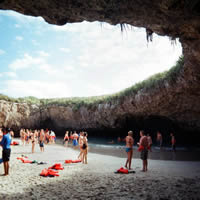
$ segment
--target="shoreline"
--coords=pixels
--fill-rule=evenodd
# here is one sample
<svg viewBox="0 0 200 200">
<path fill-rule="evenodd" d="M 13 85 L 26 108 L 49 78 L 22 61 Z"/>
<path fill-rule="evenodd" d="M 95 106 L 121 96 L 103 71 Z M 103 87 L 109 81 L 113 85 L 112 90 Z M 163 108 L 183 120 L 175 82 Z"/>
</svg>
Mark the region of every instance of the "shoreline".
<svg viewBox="0 0 200 200">
<path fill-rule="evenodd" d="M 160 151 L 158 147 L 153 146 L 152 151 L 153 152 L 149 152 L 148 157 L 151 160 L 160 160 L 179 161 L 196 161 L 196 162 L 200 161 L 200 155 L 199 157 L 200 151 L 192 151 L 182 150 L 178 150 L 175 152 L 173 152 L 169 150 L 171 148 L 167 147 L 163 147 L 163 150 Z M 102 155 L 114 156 L 120 158 L 126 158 L 127 156 L 126 152 L 125 151 L 125 143 L 124 146 L 120 145 L 121 146 L 111 145 L 98 144 L 90 143 L 89 141 L 89 151 L 90 153 L 94 153 Z M 134 146 L 133 149 L 133 159 L 140 159 L 140 152 L 138 152 L 137 147 L 138 146 Z M 59 139 L 57 144 L 63 146 L 62 141 L 63 140 Z M 71 143 L 68 146 L 73 149 L 74 149 Z M 168 150 L 166 151 L 165 149 L 167 148 Z"/>
<path fill-rule="evenodd" d="M 5 177 L 0 177 L 0 185 L 1 189 L 0 193 L 0 197 L 5 200 L 16 199 L 24 200 L 31 199 L 90 199 L 94 200 L 111 199 L 137 200 L 146 199 L 150 200 L 171 199 L 185 200 L 192 199 L 199 199 L 200 195 L 199 186 L 200 188 L 200 162 L 153 160 L 149 160 L 149 171 L 144 173 L 140 171 L 142 166 L 141 159 L 133 159 L 132 167 L 137 172 L 134 174 L 115 174 L 114 171 L 115 171 L 125 164 L 125 159 L 117 157 L 98 154 L 89 152 L 88 155 L 88 164 L 76 163 L 78 164 L 64 164 L 64 160 L 69 159 L 77 159 L 79 152 L 71 148 L 65 148 L 59 145 L 45 145 L 45 151 L 41 154 L 38 143 L 36 146 L 36 153 L 32 154 L 31 151 L 31 144 L 24 146 L 12 146 L 12 149 L 10 165 L 10 175 Z M 58 177 L 49 178 L 38 176 L 42 169 L 47 168 L 58 162 L 64 165 L 64 169 L 59 172 L 60 176 Z M 27 164 L 15 159 L 23 154 L 27 155 L 30 160 L 45 161 L 47 165 Z M 1 163 L 0 168 L 1 174 L 3 171 L 3 166 Z"/>
</svg>

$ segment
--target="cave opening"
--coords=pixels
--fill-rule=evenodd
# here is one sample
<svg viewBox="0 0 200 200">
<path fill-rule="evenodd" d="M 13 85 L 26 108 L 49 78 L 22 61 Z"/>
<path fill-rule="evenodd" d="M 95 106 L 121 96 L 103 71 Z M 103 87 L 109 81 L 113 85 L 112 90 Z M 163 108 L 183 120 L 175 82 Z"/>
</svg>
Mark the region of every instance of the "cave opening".
<svg viewBox="0 0 200 200">
<path fill-rule="evenodd" d="M 176 44 L 180 47 L 178 53 L 166 51 L 165 53 L 163 46 L 159 44 L 159 36 L 153 34 L 152 28 L 146 28 L 148 38 L 151 42 L 153 38 L 153 44 L 149 43 L 147 48 L 146 34 L 143 28 L 143 40 L 145 47 L 151 54 L 147 55 L 137 42 L 141 39 L 129 35 L 135 33 L 139 35 L 141 29 L 137 29 L 129 32 L 125 30 L 122 37 L 120 27 L 117 28 L 119 32 L 115 35 L 113 26 L 112 29 L 108 24 L 104 24 L 100 34 L 95 30 L 90 32 L 93 28 L 85 22 L 80 27 L 81 31 L 69 24 L 61 27 L 53 26 L 54 32 L 45 37 L 43 34 L 49 28 L 40 28 L 46 24 L 39 17 L 40 24 L 35 30 L 33 24 L 34 18 L 29 18 L 27 23 L 24 21 L 25 17 L 15 13 L 11 13 L 9 17 L 14 17 L 16 25 L 10 22 L 9 26 L 14 25 L 17 30 L 22 25 L 17 22 L 18 18 L 26 24 L 24 30 L 25 31 L 29 29 L 29 35 L 10 35 L 10 39 L 15 36 L 17 42 L 26 42 L 27 46 L 26 50 L 31 48 L 30 43 L 34 46 L 35 54 L 27 53 L 21 48 L 24 45 L 20 45 L 20 54 L 12 62 L 8 64 L 10 71 L 3 71 L 4 77 L 9 75 L 9 80 L 7 80 L 0 86 L 3 92 L 9 92 L 15 96 L 22 94 L 26 96 L 35 96 L 42 97 L 44 104 L 48 100 L 43 97 L 45 92 L 49 98 L 56 94 L 56 97 L 65 97 L 70 94 L 70 90 L 67 86 L 71 81 L 77 84 L 73 91 L 79 91 L 81 96 L 87 95 L 83 88 L 86 84 L 82 81 L 78 82 L 83 76 L 85 80 L 90 80 L 88 92 L 97 91 L 97 94 L 107 94 L 113 92 L 105 89 L 109 89 L 117 85 L 122 89 L 130 86 L 138 82 L 136 71 L 140 72 L 140 75 L 148 71 L 148 76 L 152 75 L 153 64 L 160 70 L 160 66 L 164 66 L 171 57 L 175 56 L 177 61 L 178 56 L 183 52 L 180 43 Z M 155 119 L 151 113 L 138 119 L 134 117 L 121 122 L 119 117 L 118 123 L 125 125 L 120 127 L 117 125 L 114 129 L 107 127 L 99 122 L 97 123 L 103 126 L 98 129 L 109 130 L 111 135 L 117 133 L 128 131 L 130 129 L 135 129 L 137 133 L 139 129 L 144 129 L 155 134 L 156 129 L 150 125 L 157 123 L 164 127 L 162 132 L 166 132 L 172 129 L 165 125 L 168 123 L 171 128 L 171 120 L 163 119 L 162 114 Z M 56 38 L 54 33 L 63 31 L 66 35 L 66 30 L 77 35 L 82 35 L 85 37 L 77 39 L 70 36 L 76 43 L 74 43 L 76 51 L 80 51 L 79 44 L 82 47 L 92 46 L 77 57 L 82 69 L 78 72 L 74 70 L 71 63 L 65 63 L 63 72 L 61 62 L 61 56 L 56 60 L 56 47 L 61 52 L 65 53 L 64 57 L 69 58 L 74 51 L 70 49 L 66 48 L 69 41 L 60 35 L 58 37 L 63 46 L 57 46 L 54 48 L 49 41 L 53 42 Z M 46 50 L 42 51 L 36 47 L 41 46 L 42 42 L 34 39 L 30 39 L 35 33 L 41 37 L 46 46 L 51 49 L 50 53 Z M 54 117 L 51 116 L 51 120 L 47 119 L 47 121 L 41 122 L 45 127 L 50 126 L 55 129 L 60 129 L 55 122 Z M 99 68 L 103 66 L 103 70 L 97 70 L 97 76 L 93 76 L 95 63 L 100 63 Z M 129 58 L 139 57 L 136 70 L 132 71 L 134 60 Z M 99 51 L 95 51 L 95 40 L 100 41 L 97 46 L 104 47 Z M 111 44 L 107 42 L 113 37 L 114 38 L 113 47 L 107 50 L 107 47 Z M 127 51 L 119 48 L 119 43 L 123 43 L 124 46 L 128 47 Z M 105 66 L 103 61 L 112 58 L 112 62 Z M 141 61 L 148 63 L 148 68 L 140 70 L 144 64 Z M 28 97 L 28 100 L 37 102 L 39 100 L 34 97 Z M 137 49 L 131 52 L 131 47 L 136 43 Z M 78 130 L 80 128 L 70 127 L 69 122 L 66 128 Z M 89 52 L 96 52 L 97 57 L 89 54 Z M 35 80 L 29 80 L 32 75 L 38 79 Z M 123 29 L 125 23 L 120 23 L 121 29 Z M 81 103 L 75 110 L 81 109 Z M 59 60 L 57 66 L 53 61 Z M 65 79 L 64 86 L 60 81 Z M 169 36 L 174 40 L 177 36 Z M 103 41 L 100 35 L 101 33 L 104 36 Z M 105 82 L 104 87 L 98 87 Z M 89 73 L 86 75 L 82 74 L 85 71 Z M 150 65 L 150 58 L 154 60 Z M 98 79 L 100 84 L 95 85 Z M 110 70 L 111 65 L 116 66 Z M 156 46 L 157 54 L 153 46 Z M 120 66 L 118 62 L 122 59 Z M 50 74 L 50 81 L 47 79 Z M 123 39 L 119 41 L 119 36 Z M 164 60 L 164 65 L 160 62 Z M 40 71 L 35 71 L 38 67 Z M 138 50 L 141 54 L 137 55 Z M 84 40 L 83 44 L 79 43 Z M 91 67 L 88 65 L 92 62 Z M 108 34 L 104 34 L 108 30 Z M 169 44 L 171 43 L 165 38 Z M 29 93 L 25 95 L 25 91 Z M 127 44 L 124 43 L 127 39 Z M 18 44 L 16 42 L 15 48 Z M 8 55 L 9 51 L 5 53 Z M 134 107 L 134 100 L 132 104 Z M 109 80 L 114 77 L 115 79 Z M 102 53 L 104 56 L 100 56 Z M 24 71 L 19 70 L 26 69 Z M 18 71 L 20 71 L 20 77 Z M 55 104 L 58 102 L 55 100 Z M 165 31 L 170 31 L 166 29 Z"/>
</svg>

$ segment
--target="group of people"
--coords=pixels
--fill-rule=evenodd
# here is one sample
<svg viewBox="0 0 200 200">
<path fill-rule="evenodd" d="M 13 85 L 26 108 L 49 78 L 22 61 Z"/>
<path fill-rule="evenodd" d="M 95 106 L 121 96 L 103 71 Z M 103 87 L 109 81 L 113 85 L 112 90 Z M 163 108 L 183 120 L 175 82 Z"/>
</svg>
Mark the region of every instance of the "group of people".
<svg viewBox="0 0 200 200">
<path fill-rule="evenodd" d="M 150 135 L 145 133 L 142 129 L 140 132 L 140 139 L 138 143 L 137 142 L 138 148 L 138 152 L 139 150 L 141 154 L 140 156 L 142 160 L 142 171 L 145 172 L 148 170 L 148 151 L 151 151 L 152 143 L 152 139 Z M 131 165 L 133 153 L 133 144 L 134 146 L 133 132 L 129 130 L 128 134 L 125 139 L 126 143 L 127 161 L 126 159 L 125 167 L 129 169 L 129 170 L 131 169 Z M 176 142 L 175 137 L 173 133 L 170 133 L 171 139 L 172 150 L 175 151 L 175 144 Z M 162 145 L 162 135 L 158 130 L 157 135 L 157 141 L 161 149 Z"/>
<path fill-rule="evenodd" d="M 69 131 L 66 131 L 64 138 L 64 146 L 66 146 L 67 147 L 69 142 L 71 142 L 74 147 L 77 147 L 79 144 L 80 153 L 78 157 L 78 159 L 80 159 L 81 160 L 83 164 L 87 164 L 88 145 L 88 138 L 87 140 L 88 135 L 87 132 L 83 132 L 82 130 L 79 134 L 75 131 L 73 133 L 72 130 L 69 134 Z"/>
<path fill-rule="evenodd" d="M 20 129 L 20 137 L 23 145 L 27 144 L 32 143 L 32 154 L 35 150 L 35 144 L 39 144 L 41 152 L 45 151 L 44 150 L 44 144 L 51 144 L 55 143 L 56 139 L 55 133 L 51 130 L 45 129 L 38 130 Z M 79 135 L 76 131 L 72 132 L 66 131 L 64 138 L 64 146 L 67 147 L 69 142 L 71 142 L 73 146 L 77 148 L 79 145 L 80 153 L 78 157 L 82 162 L 82 163 L 87 164 L 88 144 L 88 136 L 87 132 L 80 131 Z M 12 130 L 5 128 L 0 128 L 0 144 L 3 148 L 2 155 L 2 160 L 4 164 L 4 168 L 5 174 L 3 175 L 9 175 L 9 162 L 11 150 L 10 146 L 11 144 L 12 137 L 14 137 L 14 133 Z M 142 165 L 142 171 L 145 172 L 148 170 L 148 151 L 151 151 L 152 141 L 151 136 L 146 134 L 142 129 L 140 132 L 140 139 L 138 143 L 138 149 L 141 153 Z M 133 153 L 133 144 L 134 146 L 133 132 L 129 131 L 125 139 L 126 145 L 127 159 L 125 165 L 126 168 L 131 169 L 131 165 Z M 157 131 L 157 142 L 161 149 L 162 146 L 163 139 L 161 133 Z M 176 141 L 173 133 L 170 134 L 171 138 L 172 150 L 175 151 L 175 145 Z"/>
<path fill-rule="evenodd" d="M 21 129 L 20 132 L 20 137 L 22 144 L 22 145 L 29 144 L 31 141 L 32 145 L 32 153 L 36 152 L 35 151 L 35 144 L 39 144 L 41 152 L 44 152 L 44 144 L 54 144 L 56 141 L 56 135 L 54 131 L 46 129 L 46 130 L 43 129 L 39 130 Z"/>
</svg>

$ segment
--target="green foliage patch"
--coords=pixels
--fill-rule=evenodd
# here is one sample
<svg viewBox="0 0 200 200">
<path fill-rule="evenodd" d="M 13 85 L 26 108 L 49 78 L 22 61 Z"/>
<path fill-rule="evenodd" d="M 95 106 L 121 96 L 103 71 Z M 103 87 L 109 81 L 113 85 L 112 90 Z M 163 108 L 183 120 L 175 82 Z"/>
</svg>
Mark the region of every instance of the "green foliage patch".
<svg viewBox="0 0 200 200">
<path fill-rule="evenodd" d="M 117 93 L 109 95 L 98 96 L 86 97 L 82 97 L 62 98 L 40 99 L 37 98 L 32 96 L 21 98 L 12 98 L 2 94 L 0 94 L 0 100 L 3 100 L 11 102 L 19 103 L 23 103 L 34 104 L 42 106 L 56 105 L 61 106 L 72 106 L 73 110 L 76 111 L 82 106 L 90 107 L 94 107 L 101 103 L 105 102 L 109 103 L 115 101 L 119 103 L 119 102 L 123 101 L 124 97 L 135 95 L 138 91 L 143 90 L 150 90 L 160 86 L 166 81 L 171 82 L 175 82 L 180 71 L 183 67 L 184 63 L 184 58 L 185 57 L 181 56 L 174 66 L 169 70 L 161 73 L 156 74 L 143 81 L 136 84 Z"/>
</svg>

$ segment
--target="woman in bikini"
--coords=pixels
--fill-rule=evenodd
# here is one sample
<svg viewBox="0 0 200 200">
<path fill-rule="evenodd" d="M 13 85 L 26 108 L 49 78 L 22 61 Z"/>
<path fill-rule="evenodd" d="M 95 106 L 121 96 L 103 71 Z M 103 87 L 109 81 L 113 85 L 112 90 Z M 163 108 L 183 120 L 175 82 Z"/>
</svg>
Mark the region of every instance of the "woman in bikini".
<svg viewBox="0 0 200 200">
<path fill-rule="evenodd" d="M 87 134 L 88 133 L 84 132 L 82 142 L 83 140 L 82 149 L 82 154 L 83 154 L 82 158 L 82 162 L 83 164 L 87 164 L 87 159 L 88 149 L 88 145 Z"/>
<path fill-rule="evenodd" d="M 133 152 L 133 143 L 134 145 L 133 133 L 134 132 L 130 131 L 128 132 L 128 136 L 126 136 L 126 145 L 127 159 L 125 165 L 125 167 L 129 169 L 130 171 L 131 167 L 131 164 Z"/>
</svg>

